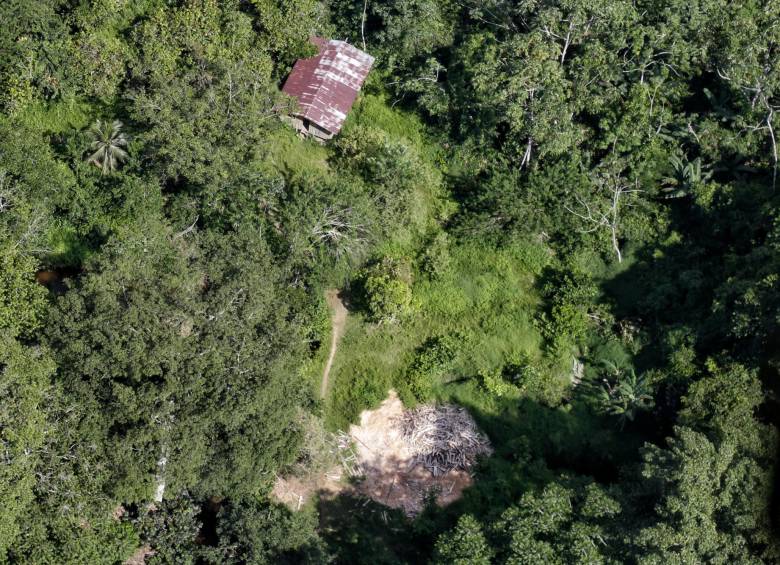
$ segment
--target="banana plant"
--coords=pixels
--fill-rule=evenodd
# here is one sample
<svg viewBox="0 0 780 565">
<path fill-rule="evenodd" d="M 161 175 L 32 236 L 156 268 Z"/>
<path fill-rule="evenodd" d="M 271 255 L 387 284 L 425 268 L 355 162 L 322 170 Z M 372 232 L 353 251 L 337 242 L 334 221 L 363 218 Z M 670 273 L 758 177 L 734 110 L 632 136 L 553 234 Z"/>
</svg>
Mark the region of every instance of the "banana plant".
<svg viewBox="0 0 780 565">
<path fill-rule="evenodd" d="M 703 166 L 700 156 L 690 162 L 684 154 L 670 156 L 670 164 L 672 168 L 672 175 L 663 179 L 663 186 L 661 190 L 665 199 L 673 199 L 687 197 L 691 196 L 700 185 L 709 181 L 712 177 L 712 172 L 708 166 Z"/>
<path fill-rule="evenodd" d="M 628 421 L 633 421 L 638 413 L 651 409 L 654 405 L 652 390 L 644 375 L 637 376 L 633 369 L 623 369 L 610 362 L 606 362 L 605 367 L 608 371 L 607 375 L 602 378 L 601 386 L 597 387 L 596 397 L 601 407 L 605 413 L 618 418 L 619 424 L 622 429 Z"/>
</svg>

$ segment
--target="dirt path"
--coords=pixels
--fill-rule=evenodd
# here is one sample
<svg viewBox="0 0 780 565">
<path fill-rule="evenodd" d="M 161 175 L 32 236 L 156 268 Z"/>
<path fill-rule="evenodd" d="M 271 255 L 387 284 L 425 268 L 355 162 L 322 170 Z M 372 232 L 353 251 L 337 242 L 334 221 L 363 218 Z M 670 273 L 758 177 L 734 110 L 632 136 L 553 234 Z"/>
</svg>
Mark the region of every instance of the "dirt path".
<svg viewBox="0 0 780 565">
<path fill-rule="evenodd" d="M 323 373 L 321 385 L 321 397 L 324 399 L 328 389 L 330 371 L 338 346 L 338 344 L 343 334 L 346 322 L 348 311 L 338 295 L 339 291 L 335 289 L 326 290 L 326 300 L 332 312 L 332 334 L 330 351 Z"/>
</svg>

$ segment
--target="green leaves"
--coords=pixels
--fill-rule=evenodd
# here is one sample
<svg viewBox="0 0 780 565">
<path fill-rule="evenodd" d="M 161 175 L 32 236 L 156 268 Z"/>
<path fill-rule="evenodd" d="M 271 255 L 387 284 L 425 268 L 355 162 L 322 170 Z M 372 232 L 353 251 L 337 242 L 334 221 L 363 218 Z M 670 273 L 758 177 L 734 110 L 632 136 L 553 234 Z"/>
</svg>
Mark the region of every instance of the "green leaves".
<svg viewBox="0 0 780 565">
<path fill-rule="evenodd" d="M 92 127 L 90 131 L 94 141 L 90 144 L 90 154 L 86 161 L 101 169 L 102 174 L 114 172 L 129 156 L 126 150 L 128 140 L 122 130 L 122 123 L 116 119 L 110 123 L 98 119 Z"/>
<path fill-rule="evenodd" d="M 283 556 L 288 556 L 291 562 L 323 563 L 327 562 L 323 545 L 315 532 L 317 515 L 308 508 L 298 512 L 292 512 L 283 506 L 260 501 L 255 499 L 242 499 L 230 502 L 219 512 L 217 531 L 219 538 L 218 547 L 208 552 L 215 562 L 231 564 L 241 564 L 248 563 L 260 565 L 279 563 Z"/>
<path fill-rule="evenodd" d="M 32 257 L 21 254 L 17 249 L 11 248 L 4 249 L 0 241 L 0 332 L 4 332 L 13 337 L 20 336 L 29 337 L 40 328 L 46 308 L 46 288 L 35 282 L 35 272 L 38 262 Z"/>
<path fill-rule="evenodd" d="M 633 421 L 638 413 L 652 409 L 654 405 L 652 390 L 644 375 L 637 376 L 633 369 L 624 370 L 613 365 L 607 365 L 609 372 L 605 373 L 602 381 L 594 393 L 602 410 L 612 416 L 616 416 L 622 428 L 626 422 Z"/>
<path fill-rule="evenodd" d="M 154 157 L 154 167 L 162 179 L 186 179 L 193 183 L 222 185 L 235 168 L 259 155 L 261 142 L 270 130 L 281 126 L 275 118 L 275 105 L 282 100 L 271 78 L 272 62 L 253 32 L 250 16 L 227 8 L 223 9 L 212 1 L 175 9 L 172 13 L 161 10 L 137 28 L 135 39 L 141 53 L 133 73 L 135 87 L 131 116 L 147 130 L 138 136 Z"/>
<path fill-rule="evenodd" d="M 668 449 L 647 445 L 643 454 L 642 476 L 661 498 L 656 507 L 656 523 L 643 529 L 636 541 L 647 563 L 678 561 L 709 561 L 715 563 L 730 563 L 757 558 L 776 559 L 780 550 L 771 533 L 769 508 L 773 481 L 770 463 L 777 444 L 777 431 L 754 420 L 754 412 L 761 400 L 760 385 L 754 374 L 737 365 L 719 367 L 710 360 L 709 374 L 691 386 L 680 415 L 681 427 L 676 428 L 674 437 L 668 440 Z"/>
<path fill-rule="evenodd" d="M 668 452 L 649 446 L 645 452 L 644 479 L 659 484 L 662 497 L 656 508 L 658 523 L 642 530 L 637 539 L 638 550 L 644 555 L 642 563 L 709 561 L 715 563 L 729 563 L 751 559 L 751 555 L 776 555 L 777 549 L 770 541 L 768 507 L 771 488 L 771 477 L 755 463 L 741 455 L 736 444 L 729 442 L 713 444 L 702 434 L 687 428 L 679 428 L 670 443 Z"/>
<path fill-rule="evenodd" d="M 370 316 L 377 322 L 395 322 L 407 314 L 411 306 L 412 297 L 409 265 L 403 261 L 398 261 L 388 257 L 365 270 L 363 285 Z"/>
<path fill-rule="evenodd" d="M 453 530 L 442 535 L 436 540 L 435 552 L 432 563 L 439 565 L 451 564 L 456 565 L 490 565 L 493 552 L 486 540 L 479 522 L 473 516 L 466 514 L 459 518 L 457 525 Z"/>
<path fill-rule="evenodd" d="M 51 391 L 49 379 L 56 368 L 45 350 L 23 346 L 14 340 L 12 335 L 0 328 L 0 394 L 3 400 L 0 406 L 0 445 L 3 455 L 0 467 L 0 494 L 4 502 L 0 515 L 0 559 L 5 561 L 7 552 L 25 528 L 26 518 L 35 499 L 35 489 L 39 482 L 35 474 L 41 472 L 39 451 L 44 443 L 44 438 L 53 431 L 47 417 L 46 403 Z"/>
<path fill-rule="evenodd" d="M 284 294 L 276 292 L 284 275 L 271 261 L 261 238 L 252 230 L 203 241 L 201 247 L 187 242 L 186 236 L 176 237 L 163 225 L 149 221 L 140 233 L 126 233 L 106 245 L 101 255 L 79 282 L 78 292 L 69 293 L 60 301 L 47 337 L 57 350 L 63 383 L 75 403 L 94 401 L 102 451 L 112 473 L 112 484 L 105 486 L 124 500 L 148 500 L 157 483 L 158 461 L 166 452 L 165 482 L 173 489 L 186 487 L 200 493 L 255 492 L 263 489 L 269 473 L 291 458 L 299 437 L 294 423 L 295 411 L 306 392 L 290 375 L 293 351 L 300 352 L 303 344 L 294 312 L 290 312 Z"/>
<path fill-rule="evenodd" d="M 582 338 L 587 331 L 588 323 L 587 310 L 597 292 L 589 276 L 576 270 L 560 269 L 548 269 L 542 288 L 542 292 L 546 297 L 550 306 L 548 312 L 542 312 L 537 320 L 540 330 L 552 349 L 560 353 L 565 353 L 567 348 Z"/>
<path fill-rule="evenodd" d="M 518 504 L 505 511 L 492 528 L 499 543 L 501 562 L 514 564 L 551 563 L 607 563 L 606 555 L 612 550 L 608 541 L 618 533 L 614 523 L 605 526 L 604 521 L 616 517 L 621 511 L 621 505 L 600 487 L 593 484 L 584 486 L 573 484 L 569 487 L 553 482 L 538 493 L 525 493 Z"/>
</svg>

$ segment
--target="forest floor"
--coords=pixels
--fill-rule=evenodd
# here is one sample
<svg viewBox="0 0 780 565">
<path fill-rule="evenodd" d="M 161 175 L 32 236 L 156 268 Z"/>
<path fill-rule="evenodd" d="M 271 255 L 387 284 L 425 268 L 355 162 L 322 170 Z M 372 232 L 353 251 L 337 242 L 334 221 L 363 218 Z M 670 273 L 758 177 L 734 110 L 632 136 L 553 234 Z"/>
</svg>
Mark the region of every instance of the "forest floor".
<svg viewBox="0 0 780 565">
<path fill-rule="evenodd" d="M 327 393 L 329 385 L 329 376 L 338 347 L 339 342 L 343 334 L 347 319 L 348 311 L 339 296 L 339 291 L 336 289 L 329 289 L 326 293 L 326 300 L 332 312 L 331 323 L 332 321 L 331 345 L 328 357 L 323 372 L 321 384 L 320 396 L 324 399 Z"/>
</svg>

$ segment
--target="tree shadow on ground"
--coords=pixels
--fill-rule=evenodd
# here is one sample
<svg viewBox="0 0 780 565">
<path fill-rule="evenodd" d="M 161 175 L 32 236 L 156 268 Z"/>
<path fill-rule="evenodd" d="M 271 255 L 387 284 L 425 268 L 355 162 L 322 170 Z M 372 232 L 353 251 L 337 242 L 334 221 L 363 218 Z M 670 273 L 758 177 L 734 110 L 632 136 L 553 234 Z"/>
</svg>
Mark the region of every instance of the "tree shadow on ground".
<svg viewBox="0 0 780 565">
<path fill-rule="evenodd" d="M 517 502 L 526 491 L 539 489 L 564 475 L 589 477 L 603 485 L 618 481 L 621 466 L 636 463 L 643 440 L 629 425 L 622 431 L 617 428 L 614 420 L 597 417 L 584 406 L 548 407 L 528 399 L 504 399 L 489 410 L 456 394 L 453 399 L 468 410 L 479 426 L 490 438 L 495 451 L 473 469 L 474 484 L 464 490 L 462 498 L 443 508 L 430 504 L 412 521 L 403 514 L 368 499 L 345 495 L 319 501 L 321 535 L 336 552 L 336 563 L 425 563 L 430 558 L 437 535 L 453 527 L 461 515 L 471 513 L 487 524 Z"/>
<path fill-rule="evenodd" d="M 335 563 L 375 565 L 405 563 L 424 563 L 424 545 L 419 544 L 411 523 L 400 510 L 392 509 L 367 498 L 350 494 L 343 494 L 336 497 L 322 496 L 318 503 L 320 534 L 333 552 Z"/>
</svg>

